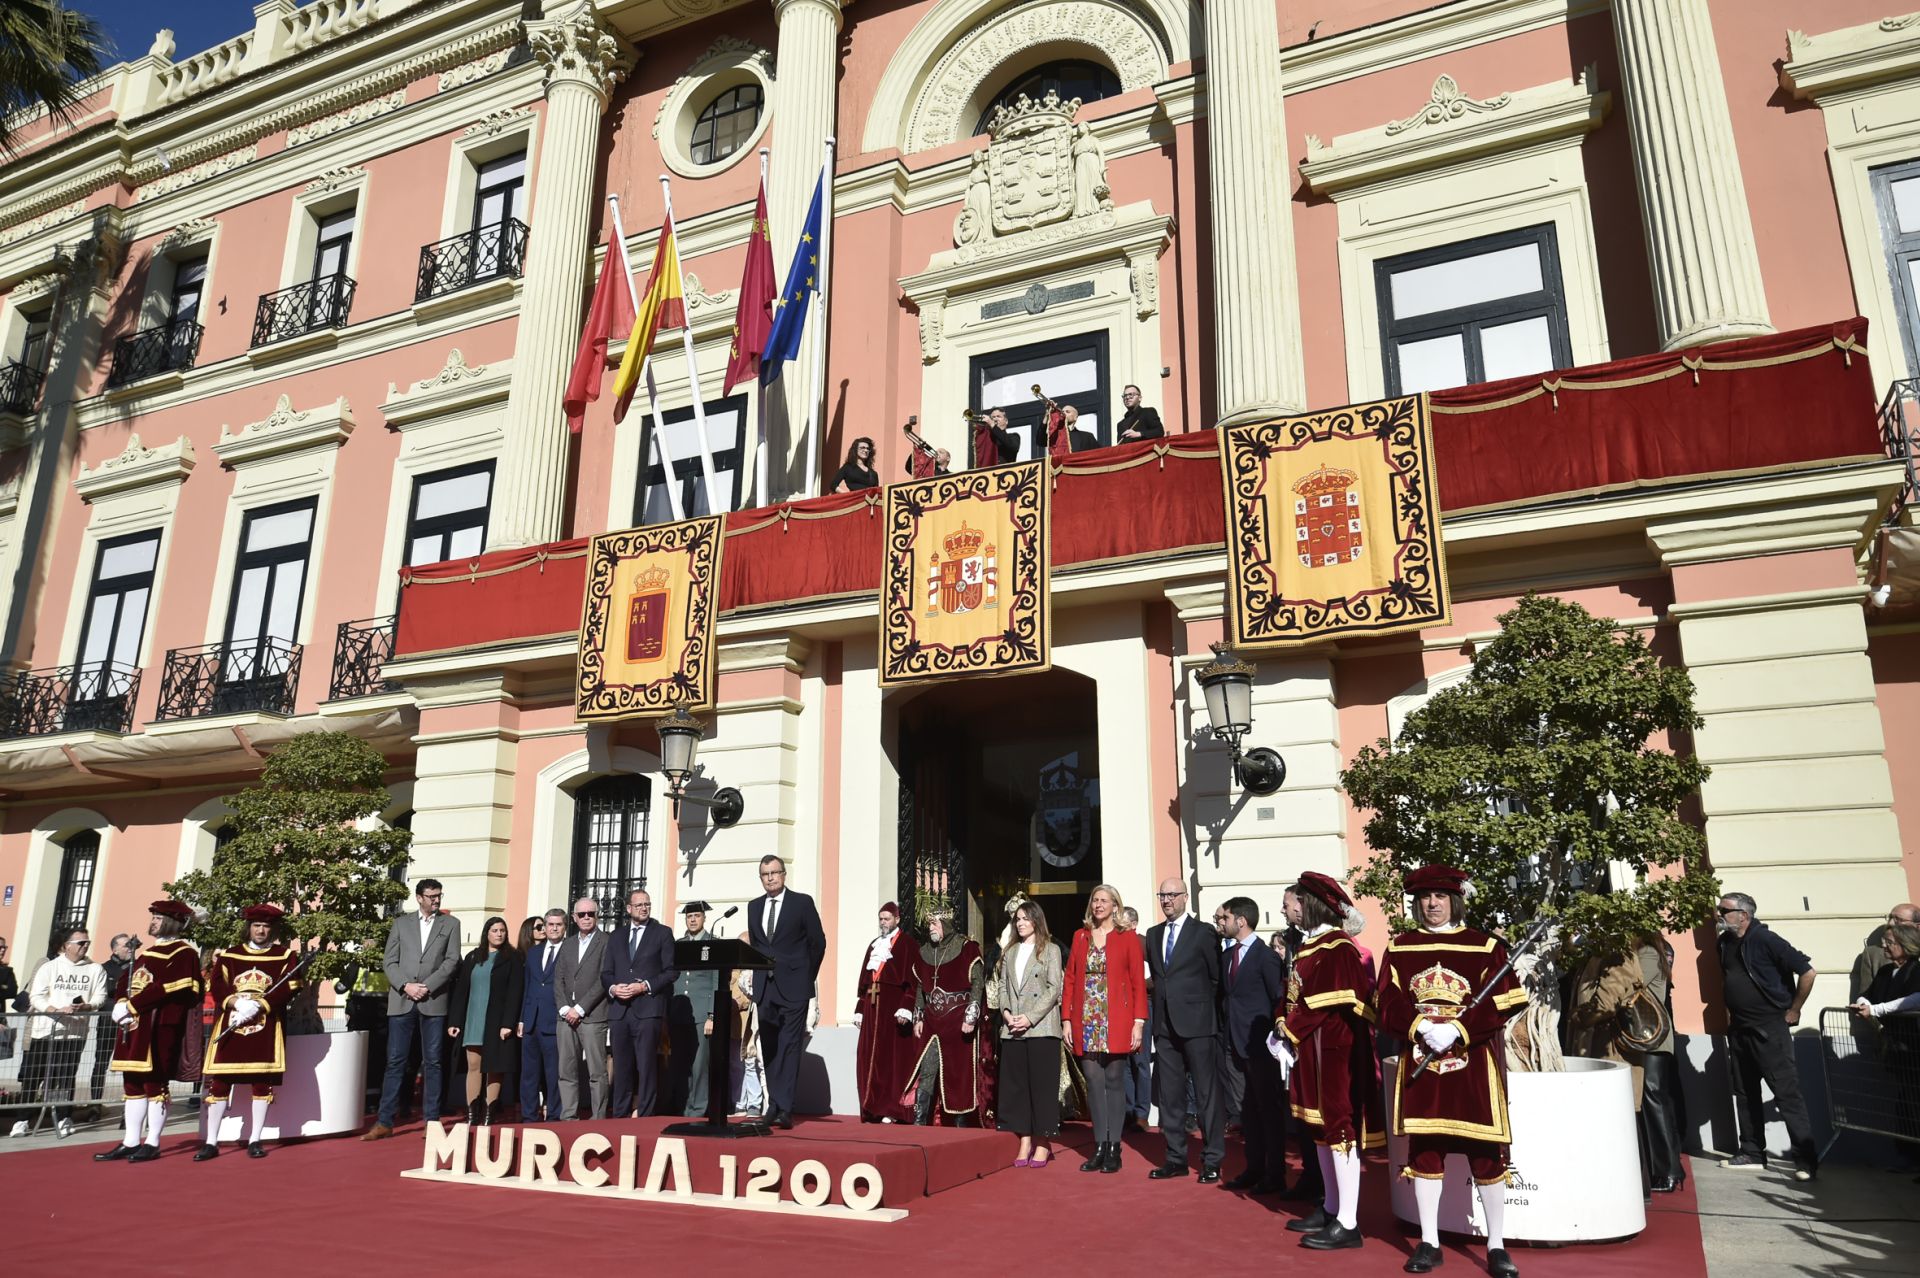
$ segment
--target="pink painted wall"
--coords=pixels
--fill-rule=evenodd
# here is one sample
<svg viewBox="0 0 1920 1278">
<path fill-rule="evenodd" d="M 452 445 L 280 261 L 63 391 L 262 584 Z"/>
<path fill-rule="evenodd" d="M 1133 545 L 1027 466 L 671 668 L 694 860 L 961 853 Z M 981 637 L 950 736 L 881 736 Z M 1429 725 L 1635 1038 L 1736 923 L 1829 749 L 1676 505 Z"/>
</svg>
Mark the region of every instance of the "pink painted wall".
<svg viewBox="0 0 1920 1278">
<path fill-rule="evenodd" d="M 1909 901 L 1920 901 L 1920 856 L 1911 835 L 1920 819 L 1920 634 L 1870 634 L 1868 651 L 1875 675 L 1875 693 L 1885 739 L 1886 759 L 1893 783 L 1895 815 L 1904 830 L 1903 852 Z"/>
</svg>

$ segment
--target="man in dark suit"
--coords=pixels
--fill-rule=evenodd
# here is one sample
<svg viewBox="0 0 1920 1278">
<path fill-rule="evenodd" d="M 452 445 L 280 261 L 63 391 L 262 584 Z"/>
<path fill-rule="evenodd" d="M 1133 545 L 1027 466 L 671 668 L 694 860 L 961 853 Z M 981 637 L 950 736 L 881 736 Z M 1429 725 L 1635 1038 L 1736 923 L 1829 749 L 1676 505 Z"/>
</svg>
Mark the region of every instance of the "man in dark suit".
<svg viewBox="0 0 1920 1278">
<path fill-rule="evenodd" d="M 602 970 L 608 997 L 608 1023 L 613 1059 L 611 1116 L 622 1119 L 637 1110 L 639 1118 L 653 1114 L 659 1083 L 658 1054 L 675 977 L 673 937 L 669 925 L 650 920 L 651 898 L 645 889 L 634 889 L 628 896 L 628 922 L 608 939 Z"/>
<path fill-rule="evenodd" d="M 1223 1120 L 1216 1086 L 1218 1010 L 1222 965 L 1219 935 L 1211 926 L 1186 914 L 1187 893 L 1179 878 L 1169 878 L 1160 884 L 1157 899 L 1164 919 L 1147 933 L 1145 948 L 1152 988 L 1150 1000 L 1155 1053 L 1155 1097 L 1166 1148 L 1165 1162 L 1148 1173 L 1155 1180 L 1188 1175 L 1187 1135 L 1181 1117 L 1185 1113 L 1188 1078 L 1192 1080 L 1203 1142 L 1202 1183 L 1218 1183 L 1224 1150 Z"/>
<path fill-rule="evenodd" d="M 561 1116 L 558 1077 L 556 971 L 567 929 L 567 912 L 557 908 L 547 912 L 530 953 L 525 956 L 526 970 L 523 999 L 517 1027 L 521 1041 L 520 1112 L 522 1121 L 558 1120 Z"/>
<path fill-rule="evenodd" d="M 825 937 L 813 898 L 786 888 L 786 868 L 780 856 L 768 855 L 760 861 L 760 876 L 766 895 L 749 909 L 749 940 L 753 947 L 774 962 L 771 969 L 754 973 L 752 998 L 759 1007 L 761 1048 L 767 1063 L 770 1125 L 790 1130 L 799 1070 L 818 973 L 825 957 Z"/>
<path fill-rule="evenodd" d="M 1157 410 L 1144 406 L 1141 402 L 1141 392 L 1139 387 L 1131 384 L 1123 388 L 1122 396 L 1125 412 L 1116 429 L 1117 442 L 1127 443 L 1164 437 L 1165 432 Z"/>
<path fill-rule="evenodd" d="M 1245 1170 L 1224 1186 L 1229 1189 L 1246 1189 L 1258 1194 L 1279 1192 L 1286 1186 L 1283 1107 L 1287 1103 L 1277 1066 L 1265 1044 L 1284 991 L 1283 963 L 1255 933 L 1260 911 L 1252 899 L 1239 895 L 1226 901 L 1228 948 L 1223 956 L 1222 993 L 1225 1050 L 1221 1056 L 1221 1071 L 1244 1079 L 1240 1117 L 1247 1161 Z"/>
</svg>

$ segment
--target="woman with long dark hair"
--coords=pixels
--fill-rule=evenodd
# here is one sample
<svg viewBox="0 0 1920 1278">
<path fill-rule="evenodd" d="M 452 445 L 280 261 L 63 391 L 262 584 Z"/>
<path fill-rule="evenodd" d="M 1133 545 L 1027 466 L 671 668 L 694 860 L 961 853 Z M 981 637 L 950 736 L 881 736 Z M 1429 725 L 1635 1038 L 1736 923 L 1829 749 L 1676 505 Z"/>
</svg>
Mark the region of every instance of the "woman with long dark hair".
<svg viewBox="0 0 1920 1278">
<path fill-rule="evenodd" d="M 1001 1017 L 998 1115 L 1003 1126 L 1021 1137 L 1021 1145 L 1013 1166 L 1042 1167 L 1052 1160 L 1049 1143 L 1059 1130 L 1061 1058 L 1060 1053 L 1062 976 L 1059 953 L 1050 938 L 1043 911 L 1032 901 L 1023 901 L 1015 908 L 1013 941 L 1003 950 L 996 973 L 997 1001 Z"/>
<path fill-rule="evenodd" d="M 875 465 L 875 443 L 870 437 L 858 437 L 851 444 L 846 460 L 827 489 L 828 494 L 843 489 L 849 492 L 875 488 L 880 485 Z"/>
<path fill-rule="evenodd" d="M 514 1034 L 524 991 L 523 957 L 509 941 L 508 926 L 502 917 L 489 917 L 482 929 L 480 943 L 460 962 L 448 1010 L 448 1035 L 464 1046 L 468 1121 L 475 1125 L 491 1125 L 498 1115 L 504 1076 L 518 1066 L 519 1046 Z M 484 1083 L 485 1099 L 480 1098 Z"/>
</svg>

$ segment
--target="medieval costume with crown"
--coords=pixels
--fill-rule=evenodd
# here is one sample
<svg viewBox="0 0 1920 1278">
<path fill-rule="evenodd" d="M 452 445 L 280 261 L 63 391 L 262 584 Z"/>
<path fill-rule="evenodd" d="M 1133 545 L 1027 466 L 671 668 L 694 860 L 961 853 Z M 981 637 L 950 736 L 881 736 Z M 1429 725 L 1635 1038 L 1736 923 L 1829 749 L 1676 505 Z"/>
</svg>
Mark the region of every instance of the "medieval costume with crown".
<svg viewBox="0 0 1920 1278">
<path fill-rule="evenodd" d="M 265 1157 L 259 1133 L 285 1069 L 284 1012 L 299 988 L 299 950 L 277 939 L 256 946 L 250 938 L 241 944 L 215 953 L 207 975 L 217 1018 L 202 1070 L 206 1082 L 207 1110 L 205 1141 L 195 1157 L 198 1162 L 216 1155 L 220 1129 L 235 1083 L 249 1086 L 252 1102 L 249 1156 Z M 284 914 L 277 906 L 261 905 L 245 911 L 246 924 L 277 924 Z"/>
<path fill-rule="evenodd" d="M 912 1085 L 912 1068 L 920 1046 L 911 1035 L 915 997 L 914 961 L 917 949 L 903 928 L 896 925 L 892 931 L 873 940 L 857 974 L 854 1005 L 858 1029 L 856 1064 L 860 1110 L 864 1121 L 912 1122 L 912 1106 L 903 1099 Z M 881 911 L 899 917 L 898 906 L 890 902 Z"/>
<path fill-rule="evenodd" d="M 1375 1081 L 1373 1053 L 1373 984 L 1364 957 L 1350 933 L 1359 931 L 1359 916 L 1345 890 L 1329 876 L 1308 871 L 1294 887 L 1301 899 L 1317 901 L 1331 920 L 1311 925 L 1296 957 L 1270 1046 L 1287 1080 L 1293 1116 L 1311 1131 L 1326 1192 L 1321 1209 L 1287 1226 L 1304 1234 L 1300 1245 L 1315 1250 L 1351 1249 L 1362 1245 L 1357 1223 L 1361 1159 L 1364 1151 L 1385 1145 L 1385 1129 L 1380 1092 Z"/>
<path fill-rule="evenodd" d="M 938 918 L 945 929 L 940 939 L 922 944 L 912 959 L 917 1056 L 908 1075 L 913 1090 L 914 1122 L 961 1125 L 980 1111 L 984 1101 L 977 1026 L 984 1012 L 985 962 L 978 943 L 952 929 L 951 913 L 929 915 L 929 923 Z"/>
<path fill-rule="evenodd" d="M 1464 1154 L 1487 1211 L 1490 1271 L 1499 1275 L 1517 1272 L 1505 1255 L 1501 1233 L 1511 1135 L 1508 1113 L 1504 1040 L 1506 1022 L 1526 1006 L 1528 996 L 1507 966 L 1508 951 L 1504 941 L 1459 922 L 1471 887 L 1462 871 L 1430 865 L 1407 876 L 1406 886 L 1418 909 L 1421 896 L 1439 893 L 1451 898 L 1453 924 L 1400 933 L 1391 940 L 1383 959 L 1378 995 L 1380 1025 L 1407 1042 L 1394 1079 L 1393 1132 L 1407 1137 L 1408 1161 L 1400 1174 L 1414 1180 L 1424 1241 L 1408 1265 L 1408 1272 L 1426 1272 L 1438 1264 L 1438 1207 L 1448 1153 Z"/>
<path fill-rule="evenodd" d="M 126 1135 L 122 1144 L 94 1155 L 95 1161 L 148 1161 L 159 1156 L 158 1142 L 165 1123 L 170 1084 L 194 1071 L 199 1052 L 190 1050 L 189 1035 L 199 1032 L 198 1016 L 203 990 L 198 952 L 179 936 L 194 916 L 191 907 L 174 900 L 157 900 L 150 905 L 152 943 L 125 969 L 112 1003 L 111 1017 L 117 1031 L 110 1069 L 122 1074 L 126 1108 Z"/>
</svg>

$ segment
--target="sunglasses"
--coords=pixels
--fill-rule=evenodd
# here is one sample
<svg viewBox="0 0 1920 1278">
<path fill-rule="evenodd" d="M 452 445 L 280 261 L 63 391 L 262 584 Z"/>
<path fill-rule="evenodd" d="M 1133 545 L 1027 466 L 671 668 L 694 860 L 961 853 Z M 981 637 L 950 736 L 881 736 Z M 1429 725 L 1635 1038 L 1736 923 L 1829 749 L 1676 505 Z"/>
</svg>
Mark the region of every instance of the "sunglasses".
<svg viewBox="0 0 1920 1278">
<path fill-rule="evenodd" d="M 597 917 L 597 911 L 576 911 L 573 917 L 580 918 L 590 918 Z"/>
<path fill-rule="evenodd" d="M 1736 907 L 1719 907 L 1717 913 L 1721 916 L 1746 912 Z"/>
</svg>

